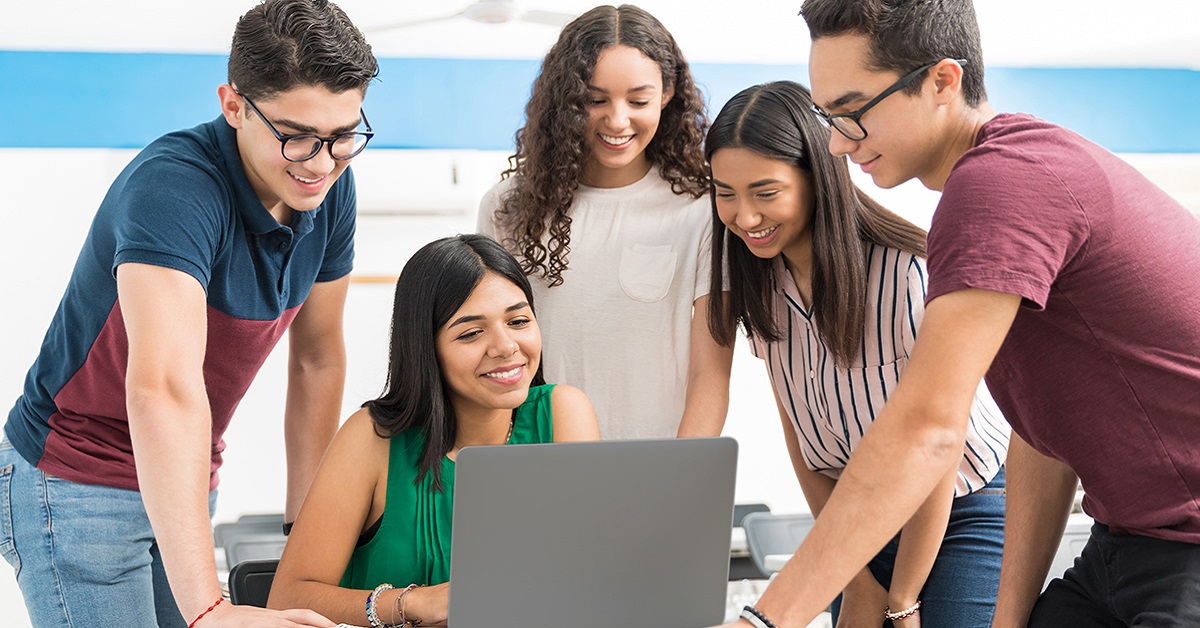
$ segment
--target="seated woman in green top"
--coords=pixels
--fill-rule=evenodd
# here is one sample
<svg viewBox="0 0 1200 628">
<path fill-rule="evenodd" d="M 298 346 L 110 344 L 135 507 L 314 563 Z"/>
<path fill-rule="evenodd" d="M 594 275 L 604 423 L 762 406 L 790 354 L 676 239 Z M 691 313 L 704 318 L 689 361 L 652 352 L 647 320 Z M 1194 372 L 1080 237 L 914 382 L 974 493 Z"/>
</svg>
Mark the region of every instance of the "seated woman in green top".
<svg viewBox="0 0 1200 628">
<path fill-rule="evenodd" d="M 388 381 L 383 397 L 368 402 L 345 422 L 325 454 L 282 556 L 269 600 L 270 608 L 308 607 L 335 621 L 376 626 L 418 621 L 424 626 L 444 625 L 447 616 L 450 543 L 456 453 L 465 446 L 598 440 L 596 417 L 587 397 L 577 387 L 544 385 L 540 368 L 541 344 L 530 285 L 516 260 L 496 242 L 482 235 L 460 235 L 427 244 L 408 261 L 397 282 L 392 324 Z"/>
</svg>

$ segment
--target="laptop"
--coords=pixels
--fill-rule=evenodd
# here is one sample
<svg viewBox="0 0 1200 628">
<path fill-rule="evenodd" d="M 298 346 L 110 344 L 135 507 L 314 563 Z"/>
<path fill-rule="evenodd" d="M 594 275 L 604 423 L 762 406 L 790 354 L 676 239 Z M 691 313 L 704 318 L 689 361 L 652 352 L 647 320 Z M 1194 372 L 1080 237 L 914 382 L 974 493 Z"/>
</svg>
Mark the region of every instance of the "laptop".
<svg viewBox="0 0 1200 628">
<path fill-rule="evenodd" d="M 463 448 L 456 464 L 448 625 L 457 628 L 605 628 L 640 625 L 662 628 L 696 628 L 724 623 L 738 444 L 732 438 L 714 438 L 513 445 Z"/>
</svg>

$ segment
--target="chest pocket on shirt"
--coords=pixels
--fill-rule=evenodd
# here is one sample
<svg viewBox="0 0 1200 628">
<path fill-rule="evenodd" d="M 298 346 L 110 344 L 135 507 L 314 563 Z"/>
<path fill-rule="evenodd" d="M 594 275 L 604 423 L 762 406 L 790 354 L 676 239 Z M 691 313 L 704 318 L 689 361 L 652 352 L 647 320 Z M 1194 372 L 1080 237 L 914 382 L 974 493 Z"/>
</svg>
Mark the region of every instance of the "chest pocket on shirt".
<svg viewBox="0 0 1200 628">
<path fill-rule="evenodd" d="M 664 298 L 669 291 L 675 272 L 677 256 L 669 244 L 657 246 L 634 244 L 623 249 L 618 271 L 620 285 L 627 296 L 637 301 L 646 302 L 655 302 Z"/>
</svg>

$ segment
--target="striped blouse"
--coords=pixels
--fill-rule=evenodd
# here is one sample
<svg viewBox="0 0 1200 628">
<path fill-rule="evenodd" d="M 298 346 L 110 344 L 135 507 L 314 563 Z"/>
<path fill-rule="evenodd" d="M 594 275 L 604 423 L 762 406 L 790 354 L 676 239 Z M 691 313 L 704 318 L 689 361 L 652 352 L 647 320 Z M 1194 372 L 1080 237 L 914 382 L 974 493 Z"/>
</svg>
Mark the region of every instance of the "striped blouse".
<svg viewBox="0 0 1200 628">
<path fill-rule="evenodd" d="M 925 261 L 907 252 L 872 244 L 868 250 L 868 304 L 862 350 L 850 368 L 836 367 L 834 356 L 818 335 L 817 324 L 805 308 L 781 255 L 775 259 L 776 285 L 781 289 L 773 305 L 784 339 L 772 343 L 752 336 L 750 342 L 753 353 L 766 361 L 771 382 L 795 430 L 805 462 L 810 469 L 837 479 L 854 449 L 895 388 L 909 357 L 924 311 L 926 276 Z M 1010 429 L 982 381 L 972 404 L 967 436 L 956 482 L 955 497 L 962 496 L 981 488 L 995 476 L 1006 457 Z"/>
</svg>

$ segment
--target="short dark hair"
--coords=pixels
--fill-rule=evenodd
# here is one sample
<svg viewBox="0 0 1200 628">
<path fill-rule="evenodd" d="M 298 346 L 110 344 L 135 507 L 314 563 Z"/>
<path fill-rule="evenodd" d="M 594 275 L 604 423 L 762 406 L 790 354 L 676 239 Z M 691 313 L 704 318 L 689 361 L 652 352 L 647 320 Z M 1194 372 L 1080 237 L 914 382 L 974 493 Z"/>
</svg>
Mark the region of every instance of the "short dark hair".
<svg viewBox="0 0 1200 628">
<path fill-rule="evenodd" d="M 418 482 L 432 469 L 434 490 L 441 490 L 440 473 L 442 459 L 453 447 L 457 431 L 456 416 L 450 401 L 450 391 L 444 386 L 436 350 L 436 335 L 470 296 L 487 273 L 495 273 L 521 288 L 529 307 L 534 310 L 534 298 L 531 286 L 517 261 L 496 241 L 485 235 L 469 234 L 439 239 L 422 247 L 406 263 L 396 284 L 391 331 L 388 377 L 383 396 L 363 404 L 374 420 L 376 433 L 387 439 L 412 428 L 425 431 L 426 441 L 419 461 Z M 540 365 L 531 382 L 537 386 L 545 383 Z"/>
<path fill-rule="evenodd" d="M 810 109 L 813 101 L 807 88 L 788 80 L 749 87 L 733 97 L 716 117 L 706 139 L 705 157 L 711 164 L 713 155 L 722 148 L 743 148 L 760 155 L 798 167 L 807 177 L 814 196 L 812 215 L 813 285 L 813 311 L 821 338 L 841 366 L 849 365 L 861 346 L 866 318 L 868 276 L 866 265 L 867 243 L 877 243 L 924 257 L 926 234 L 923 230 L 881 206 L 851 182 L 846 161 L 827 152 L 830 130 Z M 741 324 L 747 334 L 769 341 L 783 338 L 774 314 L 776 287 L 772 260 L 758 258 L 727 228 L 717 213 L 715 186 L 711 188 L 713 229 L 712 244 L 711 295 L 728 289 L 730 298 L 709 300 L 709 332 L 720 345 L 732 346 L 736 324 Z M 722 285 L 728 258 L 728 288 Z"/>
<path fill-rule="evenodd" d="M 947 58 L 968 60 L 963 67 L 962 90 L 967 106 L 976 107 L 986 98 L 982 49 L 977 20 L 972 0 L 804 0 L 801 11 L 813 40 L 845 34 L 862 34 L 869 38 L 871 70 L 892 71 L 902 76 L 930 62 Z M 910 95 L 920 91 L 922 81 L 914 81 L 903 89 Z"/>
<path fill-rule="evenodd" d="M 233 37 L 228 65 L 228 80 L 240 93 L 253 98 L 267 99 L 299 86 L 321 86 L 337 94 L 354 88 L 365 92 L 368 84 L 378 73 L 378 63 L 362 34 L 338 6 L 326 0 L 264 0 L 240 18 Z"/>
</svg>

